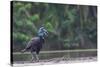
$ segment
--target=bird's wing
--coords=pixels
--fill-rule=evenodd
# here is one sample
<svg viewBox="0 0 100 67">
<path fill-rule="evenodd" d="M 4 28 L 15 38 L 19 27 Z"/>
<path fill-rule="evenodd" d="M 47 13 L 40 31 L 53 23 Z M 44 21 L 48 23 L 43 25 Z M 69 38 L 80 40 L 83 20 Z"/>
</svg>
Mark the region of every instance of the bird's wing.
<svg viewBox="0 0 100 67">
<path fill-rule="evenodd" d="M 37 44 L 39 40 L 39 38 L 37 37 L 35 37 L 31 39 L 28 43 L 26 47 L 27 48 L 29 48 L 33 45 Z"/>
</svg>

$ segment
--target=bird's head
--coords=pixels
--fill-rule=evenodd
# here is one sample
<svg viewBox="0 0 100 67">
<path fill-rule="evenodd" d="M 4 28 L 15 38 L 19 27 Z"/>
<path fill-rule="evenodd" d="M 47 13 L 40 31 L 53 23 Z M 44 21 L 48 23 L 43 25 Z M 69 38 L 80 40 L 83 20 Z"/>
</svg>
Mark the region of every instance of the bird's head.
<svg viewBox="0 0 100 67">
<path fill-rule="evenodd" d="M 48 33 L 46 29 L 45 29 L 43 26 L 39 28 L 38 32 L 38 36 L 43 38 L 43 39 L 48 36 Z"/>
</svg>

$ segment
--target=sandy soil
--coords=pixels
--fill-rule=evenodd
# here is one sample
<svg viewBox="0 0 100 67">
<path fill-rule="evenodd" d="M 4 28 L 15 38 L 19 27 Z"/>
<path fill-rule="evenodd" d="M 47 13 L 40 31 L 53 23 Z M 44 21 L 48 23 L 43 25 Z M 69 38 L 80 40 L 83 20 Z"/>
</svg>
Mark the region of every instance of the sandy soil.
<svg viewBox="0 0 100 67">
<path fill-rule="evenodd" d="M 42 65 L 55 64 L 63 64 L 74 63 L 78 63 L 89 62 L 93 62 L 97 61 L 97 57 L 87 57 L 73 58 L 68 58 L 70 59 L 63 57 L 61 58 L 55 58 L 47 60 L 40 60 L 39 62 L 35 62 L 25 61 L 18 61 L 14 62 L 13 66 L 18 67 L 26 66 L 30 66 L 31 64 L 31 66 L 38 65 Z"/>
</svg>

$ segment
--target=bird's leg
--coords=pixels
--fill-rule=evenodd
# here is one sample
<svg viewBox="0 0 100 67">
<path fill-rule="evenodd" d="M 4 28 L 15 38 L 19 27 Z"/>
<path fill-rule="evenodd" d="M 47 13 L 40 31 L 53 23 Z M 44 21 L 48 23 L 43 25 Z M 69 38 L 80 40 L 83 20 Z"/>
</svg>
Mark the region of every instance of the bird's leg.
<svg viewBox="0 0 100 67">
<path fill-rule="evenodd" d="M 34 57 L 32 53 L 32 57 L 31 62 L 33 62 L 34 61 Z"/>
<path fill-rule="evenodd" d="M 33 52 L 31 52 L 32 56 L 32 58 L 31 62 L 33 62 L 35 59 L 35 53 Z"/>
<path fill-rule="evenodd" d="M 31 52 L 32 54 L 32 63 L 34 59 L 37 63 L 39 61 L 38 54 L 37 56 L 36 52 Z"/>
<path fill-rule="evenodd" d="M 36 56 L 36 62 L 39 62 L 39 58 L 37 53 Z"/>
</svg>

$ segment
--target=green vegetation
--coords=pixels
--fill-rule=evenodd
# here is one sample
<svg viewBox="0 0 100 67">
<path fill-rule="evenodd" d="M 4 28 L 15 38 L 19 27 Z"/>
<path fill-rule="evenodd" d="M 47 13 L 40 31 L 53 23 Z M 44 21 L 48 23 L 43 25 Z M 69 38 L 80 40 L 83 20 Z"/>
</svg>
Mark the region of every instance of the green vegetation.
<svg viewBox="0 0 100 67">
<path fill-rule="evenodd" d="M 37 36 L 37 32 L 39 28 L 42 24 L 47 29 L 49 33 L 47 39 L 46 37 L 46 42 L 43 46 L 43 50 L 57 50 L 78 49 L 93 48 L 97 48 L 97 7 L 95 6 L 79 5 L 75 5 L 59 4 L 49 3 L 27 2 L 14 1 L 12 4 L 13 8 L 12 16 L 13 22 L 13 51 L 19 51 L 23 49 L 27 44 L 28 41 L 33 37 Z"/>
</svg>

